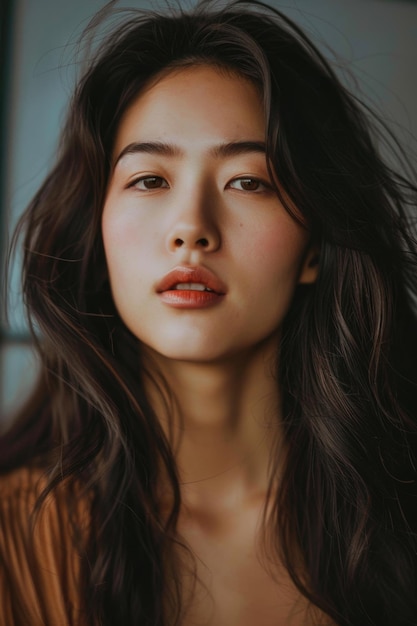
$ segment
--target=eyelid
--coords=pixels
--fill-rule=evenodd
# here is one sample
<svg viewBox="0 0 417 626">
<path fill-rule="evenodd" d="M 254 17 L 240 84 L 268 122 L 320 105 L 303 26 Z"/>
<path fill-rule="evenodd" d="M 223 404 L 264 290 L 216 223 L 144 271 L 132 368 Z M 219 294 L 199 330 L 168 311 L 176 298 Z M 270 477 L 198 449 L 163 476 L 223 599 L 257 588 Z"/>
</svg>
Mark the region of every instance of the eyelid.
<svg viewBox="0 0 417 626">
<path fill-rule="evenodd" d="M 259 176 L 251 175 L 241 175 L 233 178 L 227 183 L 225 188 L 235 189 L 244 193 L 262 193 L 273 190 L 273 186 L 270 181 Z M 126 186 L 126 188 L 135 188 L 139 191 L 147 192 L 162 189 L 168 189 L 170 186 L 165 177 L 150 172 L 133 178 Z M 239 188 L 233 184 L 241 181 L 250 181 L 258 184 L 258 189 L 249 189 Z M 153 179 L 158 181 L 162 181 L 162 185 L 148 188 L 139 188 L 138 183 Z"/>
<path fill-rule="evenodd" d="M 127 184 L 127 188 L 131 188 L 136 187 L 140 191 L 144 191 L 144 192 L 156 190 L 169 188 L 169 185 L 166 179 L 162 176 L 150 173 L 146 173 L 148 174 L 144 174 L 137 176 Z M 141 182 L 147 180 L 152 180 L 150 179 L 160 180 L 166 183 L 160 187 L 151 188 L 147 189 L 140 189 L 137 185 Z"/>
<path fill-rule="evenodd" d="M 264 191 L 272 191 L 273 187 L 269 180 L 266 180 L 261 177 L 253 175 L 242 175 L 235 177 L 228 182 L 226 186 L 230 188 L 249 193 L 261 193 Z M 258 183 L 264 189 L 248 190 L 242 189 L 238 189 L 231 184 L 235 183 L 241 181 L 252 181 Z"/>
</svg>

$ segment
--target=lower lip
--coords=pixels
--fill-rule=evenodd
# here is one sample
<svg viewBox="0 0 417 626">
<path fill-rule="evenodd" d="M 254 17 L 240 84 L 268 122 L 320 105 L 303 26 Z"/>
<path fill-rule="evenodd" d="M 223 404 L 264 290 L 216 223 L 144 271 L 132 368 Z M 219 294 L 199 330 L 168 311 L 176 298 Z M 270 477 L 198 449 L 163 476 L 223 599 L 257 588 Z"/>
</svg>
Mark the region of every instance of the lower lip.
<svg viewBox="0 0 417 626">
<path fill-rule="evenodd" d="M 190 309 L 196 309 L 210 307 L 220 303 L 225 295 L 207 291 L 181 290 L 168 290 L 160 293 L 160 297 L 163 303 L 175 308 Z"/>
</svg>

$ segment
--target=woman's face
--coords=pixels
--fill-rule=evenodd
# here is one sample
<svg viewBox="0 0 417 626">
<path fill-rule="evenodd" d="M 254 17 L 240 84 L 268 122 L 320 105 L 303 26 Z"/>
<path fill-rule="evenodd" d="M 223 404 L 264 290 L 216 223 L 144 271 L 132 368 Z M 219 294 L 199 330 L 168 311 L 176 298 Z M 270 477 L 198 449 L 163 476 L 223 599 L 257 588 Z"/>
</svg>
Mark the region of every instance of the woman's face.
<svg viewBox="0 0 417 626">
<path fill-rule="evenodd" d="M 307 262 L 308 232 L 286 212 L 272 188 L 264 151 L 265 128 L 262 102 L 257 89 L 246 80 L 208 66 L 196 66 L 173 71 L 143 91 L 128 109 L 121 120 L 114 147 L 114 164 L 107 192 L 102 219 L 103 238 L 113 297 L 122 320 L 138 339 L 159 354 L 172 359 L 192 361 L 215 361 L 256 347 L 279 330 L 298 282 L 312 282 L 316 275 Z"/>
</svg>

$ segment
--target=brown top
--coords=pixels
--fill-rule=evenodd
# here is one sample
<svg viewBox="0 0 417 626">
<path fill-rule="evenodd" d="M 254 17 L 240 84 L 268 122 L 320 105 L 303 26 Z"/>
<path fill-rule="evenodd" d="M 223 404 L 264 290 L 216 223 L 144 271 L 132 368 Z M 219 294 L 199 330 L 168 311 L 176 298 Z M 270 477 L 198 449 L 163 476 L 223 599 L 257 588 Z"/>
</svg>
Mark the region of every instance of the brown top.
<svg viewBox="0 0 417 626">
<path fill-rule="evenodd" d="M 0 626 L 87 626 L 82 617 L 79 605 L 79 577 L 81 557 L 72 546 L 67 507 L 64 498 L 64 487 L 60 486 L 52 497 L 48 497 L 32 530 L 31 516 L 37 498 L 46 484 L 40 471 L 23 468 L 0 477 Z M 84 504 L 84 519 L 82 523 L 86 524 L 86 508 Z"/>
<path fill-rule="evenodd" d="M 82 556 L 72 545 L 68 506 L 66 499 L 67 487 L 63 483 L 47 499 L 32 529 L 31 516 L 37 499 L 46 483 L 40 471 L 23 468 L 0 477 L 0 626 L 92 626 L 81 611 L 80 570 Z M 89 520 L 86 499 L 79 498 L 77 502 L 76 522 L 82 533 L 88 535 Z M 301 616 L 298 621 L 291 620 L 291 624 L 330 624 L 329 618 L 320 615 L 320 620 L 315 613 L 314 621 L 308 620 Z"/>
</svg>

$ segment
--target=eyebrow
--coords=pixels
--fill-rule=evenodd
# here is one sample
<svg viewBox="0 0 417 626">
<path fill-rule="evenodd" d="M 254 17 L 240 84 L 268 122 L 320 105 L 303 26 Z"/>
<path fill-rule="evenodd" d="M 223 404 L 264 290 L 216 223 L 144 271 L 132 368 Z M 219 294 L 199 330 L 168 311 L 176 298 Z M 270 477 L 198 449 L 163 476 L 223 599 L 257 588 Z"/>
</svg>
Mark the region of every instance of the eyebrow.
<svg viewBox="0 0 417 626">
<path fill-rule="evenodd" d="M 113 167 L 116 167 L 117 163 L 126 155 L 131 155 L 140 153 L 160 155 L 167 157 L 176 157 L 183 156 L 184 152 L 181 148 L 173 144 L 156 141 L 154 142 L 134 142 L 129 144 L 123 149 L 115 160 Z M 211 155 L 217 158 L 226 158 L 248 153 L 259 153 L 265 155 L 266 151 L 265 142 L 259 141 L 239 141 L 223 143 L 214 146 L 208 151 Z"/>
</svg>

